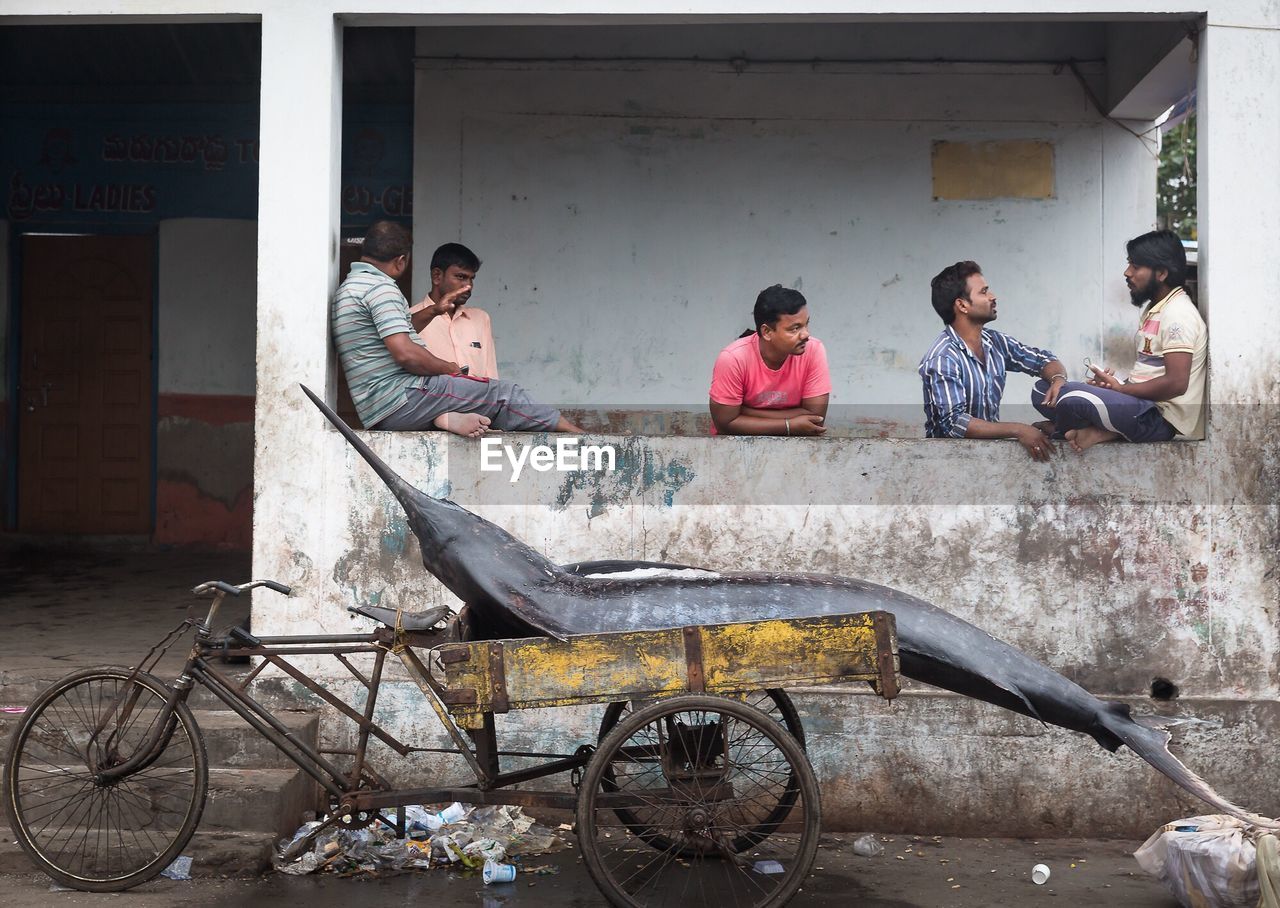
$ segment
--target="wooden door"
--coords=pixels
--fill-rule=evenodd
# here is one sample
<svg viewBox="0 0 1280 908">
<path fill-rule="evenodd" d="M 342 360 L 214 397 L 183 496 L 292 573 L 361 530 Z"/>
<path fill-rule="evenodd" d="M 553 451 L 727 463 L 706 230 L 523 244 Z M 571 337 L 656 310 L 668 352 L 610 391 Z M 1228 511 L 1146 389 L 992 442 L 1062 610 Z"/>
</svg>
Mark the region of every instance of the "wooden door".
<svg viewBox="0 0 1280 908">
<path fill-rule="evenodd" d="M 79 534 L 149 534 L 152 530 L 152 430 L 154 399 L 152 357 L 154 238 L 130 236 L 32 236 L 21 238 L 21 361 L 19 390 L 18 529 L 25 532 Z"/>
</svg>

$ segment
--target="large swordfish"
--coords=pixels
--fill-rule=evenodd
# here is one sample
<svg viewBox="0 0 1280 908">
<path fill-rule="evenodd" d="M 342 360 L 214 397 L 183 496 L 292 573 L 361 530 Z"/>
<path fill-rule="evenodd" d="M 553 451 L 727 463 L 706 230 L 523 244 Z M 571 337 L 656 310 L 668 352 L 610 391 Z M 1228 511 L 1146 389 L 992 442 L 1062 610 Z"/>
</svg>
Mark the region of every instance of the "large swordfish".
<svg viewBox="0 0 1280 908">
<path fill-rule="evenodd" d="M 1168 750 L 1170 735 L 1159 718 L 1133 718 L 1127 705 L 1102 701 L 1077 684 L 975 626 L 921 599 L 865 581 L 824 574 L 709 571 L 683 565 L 627 561 L 604 561 L 558 566 L 498 527 L 447 499 L 435 499 L 410 485 L 375 454 L 341 418 L 304 386 L 303 390 L 392 491 L 407 513 L 409 526 L 418 537 L 425 568 L 469 607 L 477 625 L 490 637 L 552 636 L 679 627 L 685 625 L 886 611 L 895 616 L 902 674 L 912 679 L 1009 709 L 1037 720 L 1089 735 L 1110 752 L 1124 744 L 1182 788 L 1222 811 L 1256 825 L 1280 828 L 1280 823 L 1243 810 L 1217 793 Z"/>
</svg>

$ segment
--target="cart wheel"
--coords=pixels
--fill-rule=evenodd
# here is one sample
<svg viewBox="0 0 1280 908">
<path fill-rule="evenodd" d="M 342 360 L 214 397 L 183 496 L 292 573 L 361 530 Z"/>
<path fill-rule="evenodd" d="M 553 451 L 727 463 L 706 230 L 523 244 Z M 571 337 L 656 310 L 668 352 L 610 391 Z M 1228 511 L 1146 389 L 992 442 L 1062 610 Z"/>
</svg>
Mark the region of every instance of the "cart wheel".
<svg viewBox="0 0 1280 908">
<path fill-rule="evenodd" d="M 742 701 L 783 725 L 804 749 L 803 728 L 798 714 L 789 696 L 780 688 L 741 694 Z M 757 829 L 745 831 L 733 840 L 734 851 L 743 851 L 755 845 L 786 818 L 794 803 L 799 792 L 797 780 L 791 779 L 787 785 L 776 791 L 777 801 Z M 656 850 L 663 851 L 676 847 L 678 856 L 685 858 L 689 856 L 648 822 L 645 812 L 620 806 L 615 812 L 631 833 Z M 602 721 L 600 740 L 615 726 L 621 717 L 630 715 L 632 711 L 630 702 L 615 702 L 610 704 Z M 612 769 L 605 769 L 603 785 L 613 784 Z"/>
<path fill-rule="evenodd" d="M 207 761 L 202 735 L 185 703 L 177 704 L 167 745 L 151 763 L 115 783 L 99 784 L 93 779 L 99 769 L 126 761 L 154 730 L 169 690 L 154 677 L 140 672 L 130 684 L 131 669 L 104 667 L 77 672 L 57 682 L 37 698 L 16 728 L 5 764 L 3 801 L 18 843 L 39 869 L 66 887 L 99 892 L 127 890 L 156 876 L 178 856 L 193 834 L 203 809 L 207 787 Z"/>
<path fill-rule="evenodd" d="M 815 859 L 821 811 L 816 780 L 800 744 L 776 721 L 752 706 L 722 697 L 682 696 L 657 702 L 626 717 L 601 742 L 585 773 L 577 807 L 577 828 L 585 863 L 597 885 L 613 905 L 627 907 L 686 904 L 772 906 L 784 905 L 801 886 Z M 783 800 L 790 802 L 782 817 L 776 816 Z"/>
</svg>

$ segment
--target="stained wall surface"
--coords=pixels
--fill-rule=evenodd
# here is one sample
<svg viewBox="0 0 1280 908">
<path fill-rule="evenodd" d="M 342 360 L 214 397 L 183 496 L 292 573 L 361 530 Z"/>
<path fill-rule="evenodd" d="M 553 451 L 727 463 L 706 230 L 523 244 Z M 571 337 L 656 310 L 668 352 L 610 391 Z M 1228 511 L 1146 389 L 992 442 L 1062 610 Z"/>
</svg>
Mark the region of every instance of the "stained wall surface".
<svg viewBox="0 0 1280 908">
<path fill-rule="evenodd" d="M 251 543 L 255 363 L 256 251 L 257 233 L 254 221 L 207 219 L 162 220 L 159 231 L 160 295 L 158 330 L 158 411 L 157 434 L 156 542 L 247 549 Z"/>
<path fill-rule="evenodd" d="M 801 279 L 815 306 L 827 299 L 839 399 L 916 402 L 911 372 L 920 347 L 937 330 L 917 284 L 966 245 L 1010 303 L 998 327 L 1060 347 L 1069 362 L 1094 349 L 1123 362 L 1134 315 L 1119 281 L 1125 239 L 1151 226 L 1151 158 L 1129 132 L 1092 112 L 1076 84 L 1048 72 L 1024 73 L 1010 91 L 993 73 L 980 74 L 982 109 L 944 73 L 772 73 L 739 95 L 737 72 L 593 72 L 474 70 L 442 65 L 420 72 L 420 85 L 460 93 L 462 115 L 417 124 L 417 258 L 443 238 L 472 243 L 486 260 L 476 299 L 494 312 L 503 367 L 552 400 L 589 386 L 590 400 L 702 401 L 710 353 L 741 328 L 745 300 L 765 281 Z M 1278 129 L 1231 86 L 1273 91 L 1280 69 L 1274 32 L 1233 27 L 1275 20 L 1274 9 L 1215 5 L 1199 48 L 1202 303 L 1211 320 L 1211 435 L 1204 443 L 1103 447 L 1036 466 L 1014 444 L 842 438 L 814 441 L 600 436 L 620 449 L 619 470 L 601 477 L 528 474 L 517 484 L 479 472 L 476 443 L 372 432 L 370 441 L 416 485 L 469 506 L 556 560 L 631 556 L 738 569 L 830 570 L 898 587 L 934 602 L 1011 642 L 1101 695 L 1132 702 L 1141 710 L 1206 720 L 1181 726 L 1179 751 L 1226 794 L 1268 813 L 1280 810 L 1265 780 L 1279 768 L 1260 745 L 1275 733 L 1276 487 L 1275 413 L 1262 379 L 1275 359 L 1248 338 L 1277 335 L 1277 315 L 1249 291 L 1252 241 L 1229 212 L 1280 201 L 1277 175 L 1258 167 Z M 1131 755 L 982 705 L 921 688 L 890 707 L 843 688 L 800 696 L 834 825 L 998 834 L 1147 834 L 1154 825 L 1197 808 Z M 366 627 L 342 608 L 364 600 L 412 608 L 451 599 L 417 568 L 418 554 L 398 507 L 357 457 L 290 393 L 299 371 L 323 378 L 314 343 L 292 371 L 275 362 L 258 376 L 279 390 L 273 452 L 298 451 L 271 469 L 272 537 L 259 536 L 256 568 L 307 590 L 298 600 L 258 602 L 254 626 L 310 631 Z M 1055 200 L 937 205 L 928 194 L 931 141 L 1040 138 L 1055 143 Z M 558 748 L 592 737 L 594 714 L 508 716 L 514 746 Z M 410 738 L 428 736 L 417 694 L 404 686 L 384 705 L 388 719 Z M 1155 677 L 1175 682 L 1182 696 L 1170 705 L 1148 697 Z M 768 207 L 789 230 L 773 234 L 749 215 Z M 601 220 L 614 202 L 629 219 Z M 873 135 L 882 157 L 854 140 Z"/>
<path fill-rule="evenodd" d="M 547 400 L 574 407 L 705 410 L 712 363 L 719 350 L 749 327 L 755 295 L 774 282 L 802 291 L 810 303 L 811 329 L 826 345 L 832 373 L 833 432 L 918 438 L 924 433 L 917 364 L 944 326 L 929 304 L 929 278 L 958 259 L 977 259 L 1001 302 L 997 329 L 1054 352 L 1078 375 L 1086 354 L 1094 360 L 1129 341 L 1134 316 L 1123 285 L 1124 243 L 1154 221 L 1155 143 L 1102 118 L 1071 71 L 1059 67 L 1004 64 L 754 64 L 504 63 L 422 62 L 419 73 L 416 254 L 423 261 L 438 242 L 461 240 L 485 259 L 472 302 L 491 312 L 501 369 Z M 998 161 L 1003 173 L 1025 167 L 1045 198 L 1017 198 L 993 185 L 983 167 L 936 159 L 936 145 L 1043 149 L 1033 162 L 1009 153 Z M 1031 380 L 1012 376 L 1005 400 L 1026 406 Z M 419 50 L 434 46 L 430 29 L 421 29 Z M 940 177 L 949 190 L 935 198 Z"/>
</svg>

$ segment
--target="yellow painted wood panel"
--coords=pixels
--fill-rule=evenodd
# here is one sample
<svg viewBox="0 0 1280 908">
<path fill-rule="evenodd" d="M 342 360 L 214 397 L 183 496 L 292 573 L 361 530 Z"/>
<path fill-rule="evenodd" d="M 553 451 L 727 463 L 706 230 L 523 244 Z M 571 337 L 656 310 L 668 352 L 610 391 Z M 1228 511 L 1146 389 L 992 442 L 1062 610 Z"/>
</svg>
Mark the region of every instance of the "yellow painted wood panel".
<svg viewBox="0 0 1280 908">
<path fill-rule="evenodd" d="M 475 691 L 476 704 L 455 704 L 450 710 L 459 719 L 492 710 L 496 694 L 490 653 L 500 648 L 508 706 L 511 710 L 653 697 L 678 693 L 689 689 L 689 668 L 684 629 L 671 629 L 577 636 L 565 641 L 539 638 L 448 644 L 438 647 L 450 692 Z M 697 629 L 701 642 L 705 689 L 710 692 L 726 692 L 830 681 L 873 681 L 879 678 L 876 635 L 871 614 L 702 626 Z M 891 644 L 897 666 L 895 637 Z"/>
<path fill-rule="evenodd" d="M 815 683 L 846 678 L 872 677 L 878 675 L 875 631 L 867 615 L 831 618 L 767 621 L 708 627 L 701 630 L 707 691 L 755 689 L 776 686 L 782 683 Z"/>
</svg>

